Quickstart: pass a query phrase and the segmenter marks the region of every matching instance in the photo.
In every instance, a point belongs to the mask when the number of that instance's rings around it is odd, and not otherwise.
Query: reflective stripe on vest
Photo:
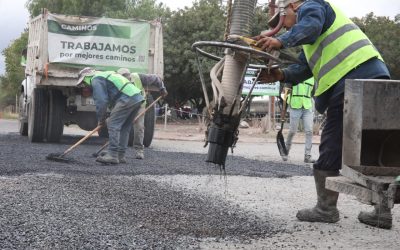
[[[364,33],[355,24],[333,5],[329,3],[336,14],[335,20],[329,29],[319,37],[315,43],[310,45],[303,45],[303,49],[309,66],[313,73],[315,79],[319,83],[315,95],[318,96],[327,90],[342,78],[349,72],[361,64],[370,59],[376,57],[383,61],[382,57]]]
[[[127,79],[121,75],[116,73],[112,71],[103,71],[105,72],[100,72],[95,74],[92,79],[96,78],[97,77],[102,77],[108,80],[113,83],[118,90],[125,94],[129,96],[133,96],[140,93],[141,91],[133,84]]]
[[[296,109],[305,108],[303,109],[308,109],[312,108],[312,102],[311,95],[313,88],[314,84],[314,80],[315,79],[311,78],[302,83],[300,83],[294,86],[293,87],[291,95],[288,98],[288,102],[291,108]]]

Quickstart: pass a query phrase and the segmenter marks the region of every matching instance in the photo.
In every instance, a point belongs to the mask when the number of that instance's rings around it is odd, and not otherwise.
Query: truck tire
[[[28,137],[30,142],[42,142],[45,138],[46,133],[45,132],[47,120],[48,108],[48,97],[46,89],[35,88],[33,91],[31,101],[29,106],[28,125]]]
[[[66,104],[66,100],[64,96],[60,90],[49,90],[49,101],[47,131],[47,142],[59,142],[63,133],[64,125],[63,120],[63,116],[65,109]]]
[[[145,114],[144,121],[144,128],[145,126],[144,132],[144,136],[143,143],[144,147],[148,147],[150,146],[153,139],[155,127],[155,120],[156,116],[155,109],[155,105],[149,109]],[[147,97],[147,105],[151,104],[154,100],[154,99],[151,94],[148,94]]]
[[[19,97],[19,131],[20,135],[25,136],[29,135],[28,134],[28,118],[27,120],[25,109],[26,109],[25,104],[24,97],[24,93],[21,93]]]

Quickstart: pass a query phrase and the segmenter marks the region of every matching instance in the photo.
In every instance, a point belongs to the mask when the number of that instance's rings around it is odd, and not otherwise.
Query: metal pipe
[[[225,51],[225,61],[221,81],[223,95],[218,98],[219,102],[218,106],[214,107],[214,111],[211,123],[207,131],[209,147],[207,160],[205,161],[215,163],[225,168],[225,161],[229,147],[233,147],[237,140],[237,130],[240,120],[239,108],[241,95],[241,91],[243,79],[248,63],[250,57],[250,53],[236,52],[228,48]],[[250,36],[257,0],[235,0],[233,7],[230,25],[230,35]]]

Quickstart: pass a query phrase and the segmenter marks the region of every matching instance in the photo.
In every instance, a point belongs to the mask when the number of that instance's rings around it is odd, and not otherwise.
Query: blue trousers
[[[115,156],[119,153],[125,153],[128,144],[129,134],[132,127],[132,122],[138,111],[140,107],[142,102],[138,102],[133,98],[131,99],[124,99],[117,102],[115,106],[112,110],[108,121],[109,143],[108,150],[111,155]]]

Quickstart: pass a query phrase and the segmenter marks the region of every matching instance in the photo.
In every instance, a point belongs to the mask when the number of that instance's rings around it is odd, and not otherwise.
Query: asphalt
[[[222,174],[219,167],[205,162],[206,154],[171,152],[149,148],[146,152],[146,160],[135,160],[131,149],[127,156],[128,164],[112,165],[104,165],[97,163],[91,155],[99,149],[105,140],[94,136],[67,156],[73,161],[66,163],[50,161],[45,157],[52,153],[62,153],[82,136],[70,135],[63,136],[62,141],[55,144],[31,143],[17,132],[0,133],[0,212],[0,249],[177,249],[200,248],[200,242],[205,239],[217,242],[224,240],[240,243],[248,243],[257,239],[264,239],[285,230],[285,222],[269,217],[250,214],[238,206],[233,205],[225,200],[203,194],[169,188],[147,177],[172,176],[217,176],[228,181],[233,176],[247,176],[263,178],[288,178],[294,176],[311,176],[311,170],[308,166],[272,161],[262,161],[229,155],[226,164],[226,175]]]

